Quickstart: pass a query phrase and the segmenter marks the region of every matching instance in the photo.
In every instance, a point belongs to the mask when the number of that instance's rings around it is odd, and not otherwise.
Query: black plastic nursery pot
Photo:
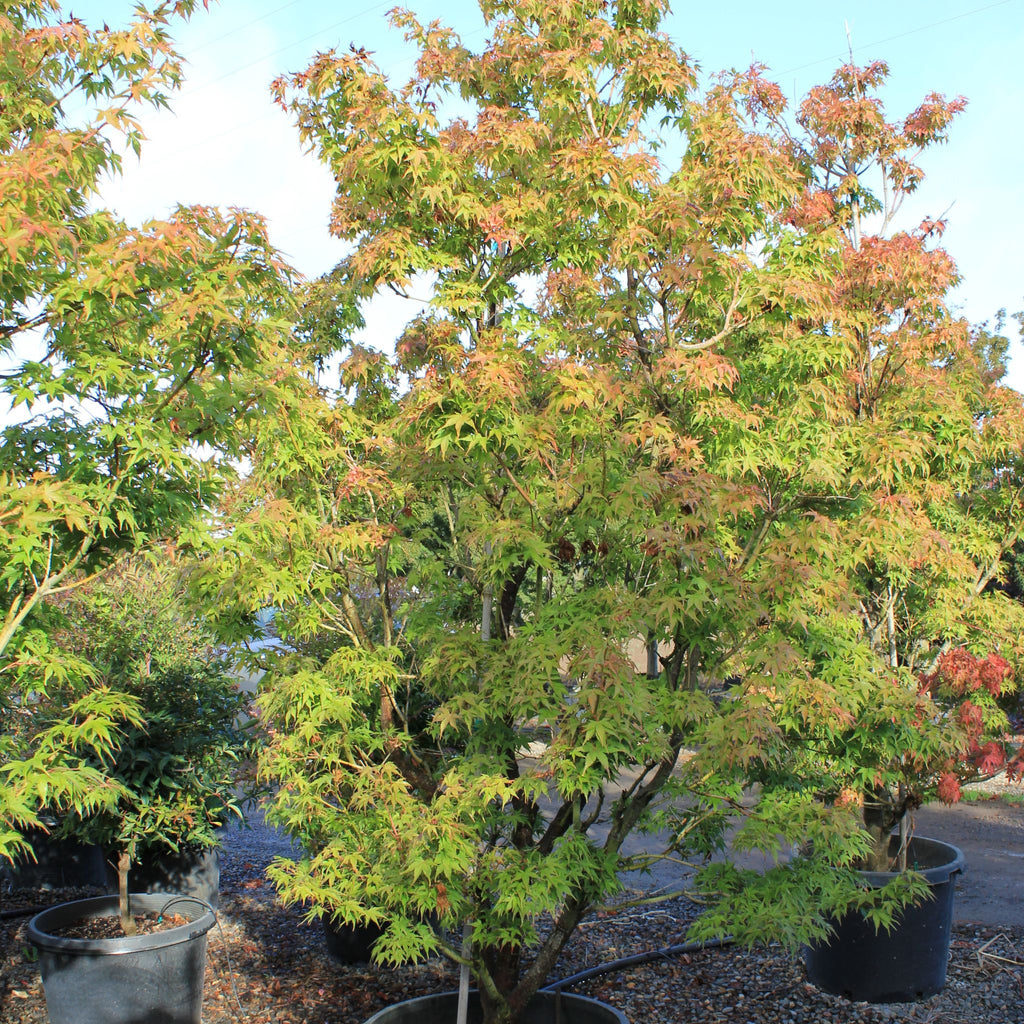
[[[130,892],[164,893],[192,896],[216,908],[218,904],[220,870],[218,849],[207,847],[195,849],[184,847],[180,851],[150,849],[143,852],[129,870],[128,887]],[[117,854],[113,852],[107,859],[107,883],[113,892],[118,890],[118,880],[116,868]]]
[[[207,934],[216,921],[213,913],[201,902],[193,898],[161,893],[129,896],[132,913],[170,913],[182,915],[188,923],[151,934],[117,938],[70,938],[54,934],[81,921],[117,914],[118,897],[106,896],[56,905],[33,917],[27,927],[27,939],[37,947],[47,1009],[51,1024],[200,1024]]]
[[[321,919],[327,952],[336,961],[342,964],[368,963],[372,959],[372,946],[384,931],[380,925],[354,925],[338,924],[330,920],[326,916]]]
[[[955,877],[965,870],[963,854],[957,847],[932,839],[914,838],[909,841],[907,864],[924,875],[930,886],[932,898],[906,908],[891,930],[878,930],[860,913],[847,914],[835,926],[835,933],[826,944],[805,947],[804,956],[808,979],[821,990],[857,1001],[880,1002],[910,1002],[924,999],[941,991],[945,985],[955,890]],[[859,872],[866,885],[879,888],[895,877],[895,872]],[[899,841],[895,835],[890,841],[890,854],[895,855]]]
[[[104,890],[107,884],[106,869],[102,849],[97,845],[84,844],[75,840],[56,838],[41,828],[26,829],[23,834],[32,847],[34,856],[22,855],[11,865],[4,865],[0,871],[13,887],[40,888],[45,890],[69,887],[94,887]]]
[[[521,1018],[520,1024],[629,1024],[628,1019],[619,1011],[608,1005],[586,997],[555,992],[539,992],[530,1002]],[[426,996],[402,1002],[386,1008],[369,1019],[365,1024],[455,1024],[458,1010],[458,992],[450,992]],[[477,993],[471,991],[467,1019],[468,1024],[482,1024],[482,1013]]]

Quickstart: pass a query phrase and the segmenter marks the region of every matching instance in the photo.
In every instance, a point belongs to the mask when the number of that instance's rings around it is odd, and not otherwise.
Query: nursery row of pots
[[[8,867],[0,870],[12,887],[48,889],[75,887],[107,889],[112,892],[118,889],[117,854],[97,844],[85,844],[72,839],[50,838],[37,831],[28,837],[33,850],[33,858],[23,857]],[[219,857],[216,848],[194,849],[185,848],[178,850],[151,850],[144,853],[131,865],[128,876],[128,888],[134,892],[175,893],[198,897],[215,907],[218,899],[219,881]]]
[[[218,867],[216,850],[199,855],[177,855],[138,868],[137,882],[146,878],[148,891],[129,896],[133,915],[180,916],[181,923],[144,935],[94,938],[64,936],[66,929],[118,913],[118,896],[103,896],[54,906],[32,918],[27,936],[37,949],[51,1024],[129,1024],[158,1021],[168,1024],[200,1024],[207,933],[215,923]],[[837,921],[832,941],[805,949],[808,978],[822,990],[852,999],[879,1002],[919,1000],[939,992],[945,983],[956,876],[965,868],[962,854],[956,848],[929,838],[912,838],[908,857],[929,882],[932,898],[905,910],[894,929],[878,931],[858,913]],[[627,1024],[625,1017],[615,1009],[590,999],[554,992],[539,992],[526,1011],[528,1024]],[[418,998],[377,1013],[368,1024],[449,1024],[454,1018],[457,993]],[[323,919],[327,953],[344,964],[368,961],[382,930],[379,926],[340,926]],[[892,880],[892,872],[862,872],[865,886],[881,886]],[[478,1000],[470,1002],[469,1024],[481,1021]],[[61,883],[92,884],[86,879],[63,876]],[[89,862],[73,856],[64,867]]]

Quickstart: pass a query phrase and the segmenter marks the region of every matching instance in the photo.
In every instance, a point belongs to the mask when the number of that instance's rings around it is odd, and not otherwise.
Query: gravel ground
[[[593,979],[574,990],[615,1004],[636,1024],[852,1024],[856,1022],[915,1022],[919,1024],[1020,1024],[1024,1019],[1024,930],[955,927],[947,985],[941,994],[919,1004],[868,1005],[822,994],[806,983],[802,964],[775,948],[704,950]],[[408,997],[455,988],[455,973],[440,960],[397,970],[372,967],[340,967],[326,955],[319,925],[304,925],[296,912],[279,907],[261,872],[271,856],[288,851],[288,842],[260,826],[227,834],[222,866],[220,928],[210,933],[203,1021],[207,1024],[360,1024],[384,1005]],[[681,942],[691,910],[683,903],[601,917],[582,926],[559,966],[557,978],[618,958]],[[37,969],[24,938],[25,916],[0,920],[0,1024],[45,1024],[47,1018]],[[0,910],[50,903],[86,893],[17,891],[1,895]]]

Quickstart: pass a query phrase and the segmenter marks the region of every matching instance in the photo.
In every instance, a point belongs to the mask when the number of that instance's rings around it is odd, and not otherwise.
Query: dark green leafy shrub
[[[62,601],[63,628],[55,639],[60,646],[90,664],[97,682],[137,703],[142,719],[124,726],[118,744],[95,755],[96,767],[122,788],[117,804],[98,813],[71,815],[64,828],[89,840],[126,850],[133,859],[150,848],[208,847],[218,844],[216,829],[241,813],[237,789],[240,773],[251,747],[250,730],[242,724],[246,699],[201,622],[186,608],[174,567],[135,564]]]

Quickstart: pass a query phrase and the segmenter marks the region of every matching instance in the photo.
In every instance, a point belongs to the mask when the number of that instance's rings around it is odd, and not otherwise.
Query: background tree
[[[120,167],[122,144],[136,151],[141,143],[140,107],[167,104],[167,91],[180,82],[180,65],[166,33],[170,20],[193,12],[192,0],[141,9],[128,29],[91,31],[75,19],[59,20],[59,7],[49,0],[27,0],[5,6],[0,18],[0,239],[0,348],[5,423],[0,450],[0,710],[3,718],[0,853],[7,854],[19,843],[16,826],[34,823],[40,807],[87,809],[115,798],[114,787],[85,762],[89,753],[110,756],[118,721],[139,720],[131,697],[91,685],[88,664],[55,652],[36,620],[47,600],[97,575],[126,553],[171,541],[215,500],[251,424],[266,410],[289,371],[283,351],[290,275],[270,248],[261,220],[240,210],[224,214],[202,207],[178,209],[169,219],[132,227],[96,205],[99,181]],[[59,691],[69,704],[41,734],[33,711]]]
[[[790,142],[817,187],[793,219],[819,218],[840,231],[842,271],[835,280],[830,331],[850,355],[842,390],[847,415],[830,443],[840,455],[829,515],[849,546],[844,561],[852,586],[847,598],[807,632],[800,653],[831,686],[846,673],[862,684],[835,688],[826,730],[807,729],[806,711],[796,702],[780,709],[794,744],[810,751],[802,772],[834,797],[855,794],[872,839],[871,868],[890,869],[889,833],[927,798],[958,799],[960,780],[1004,765],[1007,720],[996,699],[1012,691],[1021,656],[1022,610],[999,583],[1024,526],[1022,505],[1024,418],[1020,394],[1001,384],[1006,343],[999,329],[973,328],[949,308],[948,295],[958,278],[952,258],[938,244],[946,222],[927,216],[912,230],[896,229],[909,216],[904,207],[924,176],[918,162],[925,148],[945,141],[949,126],[966,102],[933,94],[901,121],[888,120],[880,95],[889,71],[883,62],[863,66],[844,65],[828,84],[812,91],[796,111],[796,131],[785,125],[777,89],[767,84],[755,95],[755,112]],[[837,635],[847,636],[846,666],[836,666],[834,644]]]
[[[247,695],[241,692],[228,657],[216,645],[200,616],[186,603],[185,577],[179,565],[152,557],[128,562],[48,605],[52,641],[61,652],[70,652],[88,664],[101,686],[136,699],[141,709],[142,724],[120,728],[117,751],[95,766],[122,786],[123,796],[112,813],[68,814],[62,823],[64,833],[101,845],[109,854],[123,850],[133,862],[174,852],[194,853],[219,844],[217,830],[242,815],[239,787],[243,762],[254,754],[246,727]],[[64,704],[55,701],[59,714]]]

